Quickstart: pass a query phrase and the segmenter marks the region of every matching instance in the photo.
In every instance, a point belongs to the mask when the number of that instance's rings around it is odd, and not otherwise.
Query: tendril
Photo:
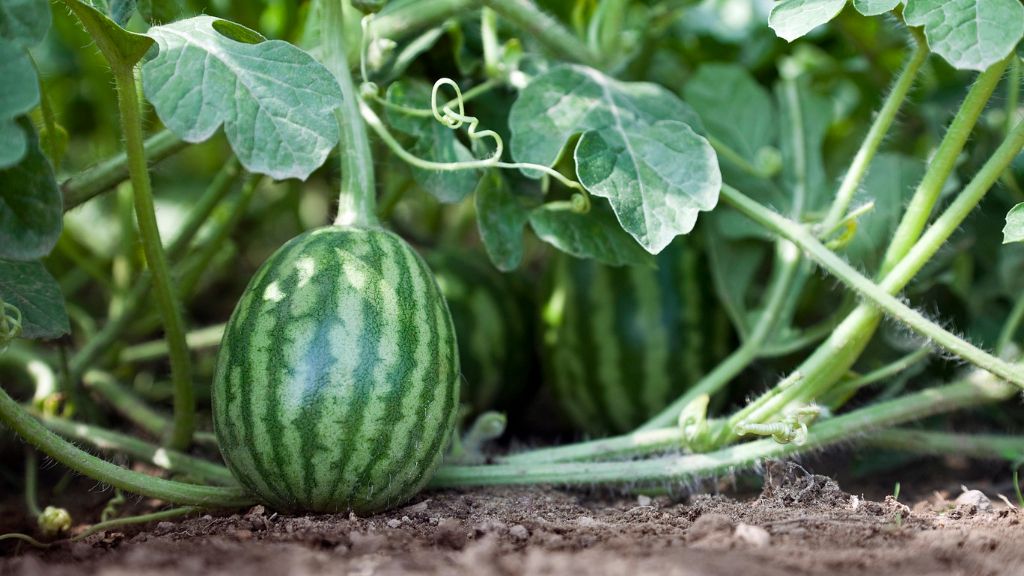
[[[456,130],[465,127],[466,136],[473,142],[489,140],[494,148],[487,158],[466,161],[448,162],[436,162],[420,158],[405,150],[388,130],[378,115],[364,102],[360,102],[360,109],[365,121],[395,155],[411,165],[425,170],[452,171],[492,168],[517,169],[538,171],[557,180],[564,185],[577,191],[573,201],[584,211],[589,209],[590,201],[582,185],[550,167],[538,164],[500,161],[504,151],[504,141],[498,133],[489,129],[479,129],[479,118],[465,113],[465,101],[471,93],[464,94],[456,82],[449,78],[441,78],[434,83],[431,92],[431,110],[423,110],[407,107],[390,102],[376,94],[372,89],[366,91],[374,94],[373,100],[388,108],[404,114],[421,117],[433,116],[436,121],[449,129]],[[449,86],[455,92],[455,98],[439,106],[440,88]],[[490,83],[486,83],[486,90],[494,86]],[[474,89],[477,94],[483,91]]]

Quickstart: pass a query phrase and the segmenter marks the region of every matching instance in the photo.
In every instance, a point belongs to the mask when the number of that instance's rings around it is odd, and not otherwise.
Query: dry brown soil
[[[321,574],[582,574],[777,575],[825,574],[839,576],[860,574],[939,575],[1024,575],[1024,514],[993,497],[990,512],[969,504],[954,505],[959,488],[938,482],[915,496],[912,510],[890,498],[866,498],[845,492],[833,481],[792,466],[768,473],[763,492],[745,497],[699,495],[683,499],[609,496],[587,492],[537,488],[491,489],[426,493],[405,508],[366,519],[348,515],[283,517],[257,507],[239,515],[199,517],[95,535],[83,541],[41,551],[5,542],[0,545],[0,575],[121,574],[255,574],[259,576]],[[1,524],[9,528],[11,515]]]

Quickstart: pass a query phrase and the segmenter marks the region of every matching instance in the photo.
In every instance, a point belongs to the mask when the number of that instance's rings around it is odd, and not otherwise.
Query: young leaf
[[[529,214],[517,197],[510,189],[507,181],[498,170],[491,170],[482,177],[475,193],[475,203],[479,232],[488,256],[497,268],[504,272],[514,270],[521,262],[523,254],[523,233]]]
[[[27,151],[27,137],[16,121],[18,117],[27,113],[38,104],[40,95],[36,73],[26,49],[38,43],[45,37],[51,22],[50,8],[46,0],[0,0],[0,78],[4,78],[4,88],[0,93],[0,169],[16,165]]]
[[[1007,215],[1006,220],[1006,225],[1003,230],[1003,244],[1018,242],[1024,242],[1024,202],[1012,208]]]
[[[432,116],[414,116],[389,108],[386,112],[387,119],[394,128],[410,136],[415,140],[409,152],[419,157],[434,162],[456,162],[473,160],[473,154],[457,139],[455,131],[443,125]],[[444,171],[426,170],[412,166],[411,170],[416,181],[421,187],[442,202],[449,203],[459,202],[474,191],[480,179],[479,172],[474,170]],[[396,82],[388,88],[387,99],[394,104],[408,108],[430,110],[430,89],[425,84]]]
[[[1024,36],[1024,7],[1019,0],[907,0],[903,18],[910,26],[922,26],[931,50],[941,56],[958,69],[984,70],[1009,55]]]
[[[114,66],[133,66],[145,55],[154,44],[153,39],[145,35],[127,31],[102,11],[90,3],[83,0],[63,0],[64,4],[72,11],[96,42],[97,46],[107,60]]]
[[[709,134],[753,165],[757,163],[759,152],[775,145],[778,133],[775,107],[770,94],[742,67],[737,64],[703,64],[685,86],[684,93],[686,100],[699,114]]]
[[[304,51],[283,41],[271,40],[255,44],[243,43],[228,38],[213,28],[217,18],[201,16],[150,29],[149,33],[159,44],[159,55],[144,64],[142,71],[145,94],[166,126],[186,141],[197,142],[208,139],[222,123],[229,141],[240,161],[247,170],[280,179],[293,177],[303,179],[322,164],[338,141],[338,130],[334,112],[341,98],[340,90],[332,74]]]
[[[638,265],[655,266],[653,257],[638,246],[620,227],[608,209],[594,201],[588,214],[580,214],[566,209],[551,209],[541,206],[531,211],[529,218],[530,225],[538,237],[543,241],[566,253],[579,258],[592,258],[602,263],[614,266],[629,265]]]
[[[16,260],[33,260],[49,255],[62,230],[62,197],[55,180],[52,167],[39,147],[38,141],[30,122],[22,117],[18,126],[29,138],[24,156],[20,162],[12,167],[0,170],[0,258]]]
[[[662,88],[652,84],[619,82],[587,67],[563,65],[554,68],[534,79],[521,93],[510,112],[511,148],[516,161],[553,165],[571,137],[582,134],[574,152],[579,179],[594,195],[608,198],[621,225],[651,253],[659,253],[675,236],[691,231],[699,211],[710,210],[716,205],[721,179],[713,148],[694,129],[703,130],[695,113],[679,99]]]
[[[894,9],[900,4],[902,0],[853,0],[854,8],[862,14],[868,16],[874,16],[886,13]]]
[[[54,339],[69,333],[70,329],[69,321],[60,287],[40,261],[20,262],[0,260],[0,299],[18,308],[22,317],[22,329],[19,337],[30,339]]]
[[[784,0],[773,5],[769,18],[769,25],[779,37],[791,42],[805,35],[815,28],[829,22],[838,15],[846,4],[846,0]]]
[[[618,125],[584,133],[577,144],[575,156],[579,180],[592,195],[608,198],[621,226],[650,253],[656,254],[668,246],[677,235],[689,233],[695,224],[699,212],[711,210],[716,206],[722,181],[715,152],[709,143],[683,122],[667,120],[650,125]]]

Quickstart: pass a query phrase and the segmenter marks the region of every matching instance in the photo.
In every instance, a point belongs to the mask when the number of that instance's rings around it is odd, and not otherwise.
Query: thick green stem
[[[1009,57],[981,73],[967,95],[936,152],[929,162],[929,169],[918,186],[889,246],[882,264],[879,277],[885,277],[914,246],[925,227],[946,181],[956,166],[956,161],[1010,61]]]
[[[722,198],[753,220],[763,225],[774,233],[795,243],[812,259],[849,287],[871,302],[861,306],[877,307],[950,352],[1023,388],[1024,384],[1024,372],[1019,367],[988,354],[937,325],[893,296],[906,282],[897,284],[895,271],[879,286],[861,274],[837,255],[829,250],[802,226],[764,207],[729,186],[723,186]],[[954,211],[965,197],[974,199],[971,209],[991,185],[991,181],[976,196],[969,193],[977,178],[949,209]],[[932,252],[959,226],[958,220],[948,229]],[[983,180],[984,168],[978,176]],[[993,177],[999,178],[1000,170]],[[924,244],[924,239],[915,249]]]
[[[584,463],[508,464],[481,466],[442,466],[432,480],[430,486],[440,488],[493,485],[528,484],[592,485],[597,484],[627,484],[673,482],[689,482],[752,467],[763,459],[780,458],[811,451],[840,442],[848,441],[851,436],[939,413],[1004,400],[1013,395],[1014,389],[984,373],[976,372],[965,381],[912,394],[902,398],[867,407],[814,425],[805,444],[778,444],[773,440],[759,440],[722,449],[712,453],[654,458],[638,461]]]
[[[338,214],[334,224],[340,226],[374,226],[379,224],[376,213],[376,193],[372,155],[367,132],[360,111],[361,98],[353,83],[347,60],[345,46],[343,5],[341,0],[321,0],[321,41],[323,45],[326,66],[334,75],[341,89],[342,101],[336,113],[340,133],[339,154],[341,166],[341,185]]]
[[[531,35],[555,56],[595,67],[599,66],[600,62],[596,55],[570,31],[563,26],[554,18],[543,11],[530,0],[482,0],[482,3],[513,24]]]
[[[224,486],[238,487],[238,483],[228,469],[221,465],[188,455],[180,452],[159,447],[129,435],[107,430],[99,427],[54,417],[41,417],[41,422],[50,430],[68,439],[84,442],[104,452],[121,453],[169,471]]]
[[[126,153],[121,153],[68,179],[61,186],[64,198],[63,210],[68,211],[115,187],[129,178],[129,162]],[[187,146],[185,142],[168,130],[163,130],[148,138],[144,144],[147,159],[154,163],[173,155]]]
[[[948,455],[965,456],[978,459],[994,459],[1015,462],[1024,457],[1024,437],[1016,436],[981,434],[959,434],[903,429],[893,429],[873,433],[864,439],[864,443],[872,447],[933,455]]]
[[[820,227],[826,231],[836,227],[844,217],[871,163],[893,123],[897,114],[905,100],[921,67],[927,59],[929,52],[926,42],[918,41],[913,53],[902,71],[875,119],[841,183],[829,212]]]
[[[91,455],[77,448],[48,430],[0,388],[0,420],[25,440],[62,464],[95,480],[129,492],[170,502],[210,507],[221,507],[230,508],[247,506],[253,503],[252,497],[239,488],[210,487],[165,480],[125,469]]]
[[[135,203],[136,215],[147,263],[153,277],[156,298],[164,324],[164,331],[170,347],[170,359],[172,378],[175,386],[174,409],[174,425],[168,439],[168,446],[181,450],[190,444],[195,424],[195,400],[192,388],[191,361],[185,338],[184,322],[162,243],[156,218],[148,169],[143,142],[142,123],[133,67],[112,63],[117,88],[119,108]]]

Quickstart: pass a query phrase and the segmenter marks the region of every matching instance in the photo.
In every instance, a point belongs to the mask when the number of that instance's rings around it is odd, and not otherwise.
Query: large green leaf
[[[553,165],[568,141],[577,134],[581,135],[574,152],[577,172],[581,183],[594,195],[608,198],[621,226],[649,252],[658,254],[675,236],[690,232],[700,211],[710,210],[716,205],[721,182],[716,156],[709,143],[693,127],[703,130],[695,113],[673,94],[653,84],[619,82],[587,67],[562,65],[536,78],[522,91],[510,113],[511,147],[516,161]]]
[[[418,157],[434,162],[447,163],[473,160],[473,154],[457,139],[455,131],[443,125],[432,116],[416,116],[407,114],[389,107],[386,112],[389,123],[396,129],[412,137],[414,142],[409,151]],[[444,171],[423,169],[412,166],[412,174],[418,185],[442,202],[451,203],[460,201],[473,192],[481,178],[477,170]],[[395,82],[387,90],[387,100],[399,106],[420,110],[430,110],[430,88],[424,84],[416,83]]]
[[[1024,36],[1024,7],[1019,0],[907,0],[903,18],[910,26],[922,26],[931,50],[941,56],[956,68],[963,69],[983,70],[1009,55]]]
[[[784,0],[774,5],[769,16],[769,24],[779,37],[791,42],[805,35],[814,29],[830,21],[838,15],[846,4],[846,0]]]
[[[1006,225],[1003,230],[1003,244],[1018,242],[1024,242],[1024,202],[1013,207],[1006,216]]]
[[[20,262],[0,260],[0,297],[6,303],[17,307],[21,314],[22,324],[21,337],[29,339],[55,339],[70,332],[69,322],[60,287],[40,261]]]
[[[286,42],[273,40],[252,44],[237,41],[219,33],[215,26],[218,20],[207,15],[151,28],[148,33],[159,43],[159,54],[143,66],[144,91],[164,123],[186,141],[197,142],[207,139],[223,124],[228,140],[246,170],[280,179],[295,177],[303,179],[322,164],[338,141],[338,129],[334,111],[340,103],[340,90],[332,74],[306,52]]]
[[[495,169],[486,173],[480,181],[475,193],[475,204],[479,232],[488,256],[498,269],[505,272],[513,270],[520,265],[523,255],[523,233],[529,214],[522,204],[519,197],[510,190],[507,180]]]
[[[886,13],[894,9],[900,4],[902,0],[853,0],[854,7],[862,14],[868,16],[873,16]]]
[[[62,197],[56,183],[51,165],[39,147],[38,141],[30,122],[23,118],[19,127],[29,137],[25,155],[18,164],[0,171],[0,258],[16,260],[34,260],[49,254],[60,235],[62,227]]]
[[[608,208],[594,201],[591,211],[583,215],[566,209],[550,209],[544,206],[538,207],[530,213],[529,222],[536,235],[543,241],[570,255],[580,258],[591,258],[608,265],[618,266],[625,265],[638,265],[655,266],[654,258],[638,246],[619,226]]]
[[[0,169],[16,165],[27,151],[27,135],[17,124],[16,119],[32,110],[38,104],[40,96],[36,72],[26,50],[42,40],[50,27],[51,19],[50,8],[46,0],[0,0],[0,76],[4,82],[4,89],[0,91]]]
[[[771,96],[743,67],[733,64],[712,63],[702,65],[685,86],[684,93],[686,100],[699,114],[708,133],[751,164],[757,164],[759,153],[776,144],[778,133],[776,110]]]

